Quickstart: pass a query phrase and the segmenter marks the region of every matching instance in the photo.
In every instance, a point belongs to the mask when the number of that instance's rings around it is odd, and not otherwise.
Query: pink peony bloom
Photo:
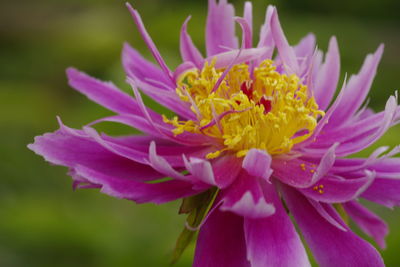
[[[174,71],[169,69],[146,30],[137,11],[127,5],[142,36],[159,66],[152,64],[126,43],[122,57],[128,83],[133,87],[134,98],[116,88],[113,84],[94,79],[72,68],[67,70],[70,85],[94,101],[115,112],[113,116],[102,118],[78,130],[67,127],[60,122],[60,130],[37,137],[29,148],[53,164],[67,166],[76,188],[100,188],[101,192],[140,203],[151,202],[159,204],[179,199],[183,200],[180,212],[189,214],[185,228],[178,242],[175,259],[179,256],[195,232],[199,231],[193,267],[294,266],[311,266],[306,251],[289,215],[292,215],[319,266],[384,266],[383,260],[375,248],[351,231],[348,225],[348,218],[352,220],[383,249],[388,229],[386,223],[358,202],[361,198],[389,207],[400,205],[400,159],[392,157],[400,151],[398,146],[389,152],[387,147],[379,148],[367,158],[346,158],[372,145],[392,126],[399,121],[399,108],[396,95],[389,98],[384,111],[375,113],[363,105],[370,88],[383,52],[382,44],[374,54],[368,55],[359,73],[350,77],[341,87],[338,96],[334,98],[339,79],[340,61],[336,38],[332,36],[326,55],[315,47],[315,36],[307,35],[297,46],[290,46],[283,33],[276,9],[272,6],[268,7],[257,45],[253,48],[252,5],[246,2],[243,17],[235,17],[233,6],[225,1],[210,0],[206,29],[206,57],[196,48],[187,32],[188,18],[181,28],[180,51],[184,62]],[[142,131],[142,136],[114,137],[99,133],[91,126],[104,121],[121,123]],[[139,90],[172,111],[177,115],[171,118],[158,114],[144,105]],[[240,45],[235,34],[235,22],[241,26],[243,37]]]

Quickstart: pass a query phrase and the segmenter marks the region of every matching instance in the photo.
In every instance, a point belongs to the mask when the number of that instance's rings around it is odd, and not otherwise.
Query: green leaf
[[[202,222],[208,213],[212,206],[215,201],[216,197],[218,193],[218,189],[213,188],[203,193],[187,198],[183,199],[179,212],[180,214],[185,213],[189,213],[186,221],[187,225],[191,228],[195,228],[196,230],[192,230],[185,226],[178,238],[173,252],[171,263],[172,264],[176,263],[179,259],[185,250],[191,242],[193,238],[197,233],[197,229],[196,228],[201,225]]]

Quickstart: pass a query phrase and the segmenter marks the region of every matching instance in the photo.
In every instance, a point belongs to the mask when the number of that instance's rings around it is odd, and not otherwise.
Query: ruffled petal
[[[139,139],[142,142],[135,142],[135,140],[131,138],[124,142],[121,140],[107,136],[98,134],[96,130],[92,128],[88,127],[84,127],[85,133],[100,145],[111,152],[115,153],[117,155],[121,156],[139,163],[146,164],[148,163],[148,148],[151,142],[157,140],[154,138],[149,138],[143,142],[143,141]],[[184,163],[181,155],[194,156],[204,156],[207,152],[202,148],[188,147],[171,143],[166,146],[164,145],[158,145],[158,151],[172,166],[177,167],[183,167]]]
[[[248,175],[244,170],[241,173],[230,187],[227,188],[223,195],[222,200],[222,204],[220,209],[224,211],[230,211],[247,218],[263,218],[267,217],[271,215],[275,212],[275,208],[271,203],[267,203],[264,197],[261,185],[263,181],[259,178],[252,176]]]
[[[176,86],[175,82],[171,82],[160,69],[153,64],[144,59],[138,52],[125,43],[122,55],[122,60],[127,76],[132,79],[143,92],[157,102],[185,118],[193,118],[195,117],[188,104],[180,100],[175,91]],[[174,79],[173,75],[171,79]]]
[[[328,127],[335,127],[339,125],[343,124],[350,119],[353,115],[360,107],[364,101],[369,91],[376,73],[378,65],[382,56],[384,47],[381,44],[374,55],[368,55],[359,74],[351,77],[345,91],[345,95],[342,100],[337,110],[332,116]]]
[[[169,79],[173,82],[172,73],[161,56],[161,55],[153,41],[150,36],[146,30],[142,20],[138,12],[128,3],[126,3],[126,5],[131,14],[136,25],[144,41],[155,59]]]
[[[216,60],[215,67],[216,68],[225,68],[232,64],[237,64],[258,59],[265,54],[265,52],[269,50],[271,48],[264,47],[260,47],[262,48],[254,48],[246,49],[238,50],[240,49],[231,50],[227,52],[221,53],[214,56],[209,57],[204,60],[207,62],[211,62],[215,59]]]
[[[84,178],[89,182],[100,187],[101,188],[101,192],[117,198],[122,198],[134,201],[138,203],[142,203],[151,202],[156,204],[160,204],[182,198],[194,195],[200,193],[192,188],[192,184],[187,182],[172,180],[164,182],[152,183],[144,183],[133,181],[134,180],[123,179],[110,175],[106,175],[103,173],[97,172],[92,169],[82,166],[78,166],[74,168],[77,175]]]
[[[314,53],[316,44],[316,38],[314,34],[310,33],[309,32],[294,48],[294,50],[296,55],[300,60],[304,61],[308,58]]]
[[[313,186],[309,188],[305,189],[298,190],[303,193],[307,197],[317,201],[328,203],[341,203],[346,202],[352,200],[356,198],[361,194],[370,186],[373,181],[375,177],[375,172],[366,171],[365,177],[358,178],[354,179],[346,179],[339,177],[324,177]]]
[[[260,37],[259,42],[257,46],[257,48],[268,48],[262,56],[256,60],[256,65],[266,59],[271,59],[273,54],[274,48],[274,41],[271,30],[271,21],[272,15],[275,11],[274,7],[270,5],[267,9],[266,11],[265,20],[264,24],[261,26],[260,31]]]
[[[344,125],[335,129],[330,129],[324,130],[324,132],[316,137],[314,141],[309,147],[311,149],[322,149],[328,147],[333,142],[341,142],[337,150],[337,154],[341,156],[345,156],[359,151],[369,146],[381,137],[389,128],[398,123],[396,120],[396,115],[399,109],[396,97],[392,96],[388,100],[384,111],[359,120],[352,123]]]
[[[218,4],[215,0],[208,0],[208,13],[206,29],[206,41],[207,55],[212,56],[224,52],[228,49],[234,49],[238,48],[238,41],[235,35],[234,11],[234,7],[225,0],[220,0]]]
[[[250,263],[246,260],[246,247],[243,230],[243,218],[232,213],[228,212],[223,212],[218,209],[215,209],[201,228],[198,236],[194,259],[193,267],[250,267]]]
[[[249,27],[249,33],[250,31],[249,38],[249,46],[244,48],[248,48],[252,47],[253,33],[253,15],[252,11],[253,11],[252,3],[248,1],[246,1],[244,7],[244,12],[243,17]]]
[[[271,165],[272,159],[270,155],[266,152],[263,150],[255,149],[251,149],[247,154],[243,161],[243,168],[251,175],[256,177],[260,177],[268,181],[273,171],[272,172]]]
[[[283,195],[286,203],[290,211],[293,215],[318,264],[321,266],[331,267],[342,266],[356,266],[375,267],[384,266],[383,260],[377,251],[373,246],[356,235],[342,222],[342,225],[348,229],[348,231],[343,231],[333,226],[323,219],[320,216],[310,204],[304,196],[287,186],[283,186]],[[328,212],[337,219],[336,220],[341,221],[340,218],[332,208]]]
[[[154,169],[168,177],[179,180],[187,181],[190,179],[176,170],[169,164],[165,158],[158,155],[156,150],[156,146],[155,142],[151,142],[148,155],[149,155],[149,165],[153,167]]]
[[[290,219],[282,205],[279,197],[275,190],[274,186],[270,184],[266,184],[264,188],[264,194],[269,202],[273,203],[276,210],[274,214],[269,217],[260,219],[251,219],[245,218],[244,222],[245,236],[247,247],[247,256],[252,266],[258,267],[275,266],[291,266],[295,263],[296,266],[301,267],[311,266],[303,245]]]
[[[97,79],[91,77],[84,73],[77,70],[73,68],[68,68],[66,71],[70,86],[85,95],[90,99],[95,102],[117,113],[126,114],[138,114],[139,111],[137,102],[130,96],[120,90],[114,85],[110,82],[103,82]]]
[[[160,90],[174,91],[175,85],[165,73],[157,66],[151,62],[147,60],[135,49],[131,47],[128,43],[124,43],[121,58],[122,56],[122,63],[126,74],[130,77],[146,82],[151,86]]]
[[[190,36],[187,31],[187,26],[189,21],[191,17],[189,16],[185,21],[183,25],[182,25],[180,37],[180,51],[183,61],[188,61],[193,62],[200,70],[202,67],[202,63],[204,60],[202,55],[198,49],[194,44]]]
[[[164,176],[147,165],[141,164],[116,154],[106,149],[84,133],[67,127],[61,124],[60,129],[53,133],[48,133],[41,136],[37,136],[34,143],[27,146],[37,154],[43,156],[45,160],[51,163],[68,167],[73,169],[79,166],[90,168],[105,175],[111,175],[123,179],[139,181],[144,181],[158,179]]]
[[[335,150],[338,144],[334,144],[328,149],[322,157],[318,165],[312,162],[309,162],[300,158],[301,159],[293,159],[288,161],[284,159],[277,159],[272,162],[272,167],[274,171],[274,177],[278,178],[282,182],[297,188],[307,188],[313,185],[326,175],[333,165],[336,157]]]
[[[271,28],[273,39],[278,51],[280,57],[284,65],[284,69],[289,73],[299,74],[299,66],[296,55],[293,48],[289,44],[285,36],[281,27],[276,9],[272,15],[271,20]]]
[[[192,157],[188,160],[184,155],[184,160],[186,169],[192,174],[194,178],[206,184],[216,186],[221,189],[225,188],[231,184],[235,180],[239,173],[241,169],[240,161],[235,157],[227,156],[213,160],[212,162],[201,158]]]
[[[332,99],[336,90],[338,84],[340,72],[340,56],[337,41],[335,37],[332,37],[329,43],[329,46],[325,61],[323,65],[320,68],[314,88],[314,95],[317,102],[321,110],[325,110],[328,106]]]
[[[383,250],[386,246],[385,238],[389,230],[387,224],[378,216],[363,206],[359,203],[355,201],[352,201],[347,203],[343,204],[343,206],[346,212],[350,217],[359,227],[361,229],[368,235],[373,238]]]
[[[377,178],[368,188],[361,196],[362,197],[370,201],[386,206],[391,208],[395,206],[400,206],[400,174],[397,179],[381,179]]]

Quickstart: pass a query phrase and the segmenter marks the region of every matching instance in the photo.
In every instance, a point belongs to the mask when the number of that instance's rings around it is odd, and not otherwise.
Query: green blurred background
[[[122,1],[92,0],[2,0],[0,4],[0,168],[1,172],[0,189],[0,266],[167,266],[177,236],[183,225],[184,217],[177,215],[178,202],[160,206],[149,204],[140,206],[125,200],[113,199],[94,190],[71,191],[71,181],[66,175],[66,168],[50,166],[25,147],[35,136],[57,128],[55,116],[59,114],[67,125],[78,128],[84,124],[111,113],[88,100],[67,86],[64,70],[67,66],[75,66],[101,79],[112,80],[124,90],[130,91],[124,82],[124,75],[120,62],[120,52],[123,41],[128,41],[150,59],[149,53],[140,38]],[[372,90],[370,104],[376,110],[382,109],[388,96],[400,87],[399,73],[400,67],[399,1],[393,0],[375,1],[328,1],[308,0],[300,1],[254,1],[256,32],[263,19],[267,3],[278,5],[283,26],[291,43],[295,43],[308,32],[315,32],[318,38],[319,47],[325,50],[330,36],[336,34],[341,48],[343,77],[345,72],[353,73],[358,70],[366,54],[374,51],[381,41],[386,44],[385,54]],[[187,15],[192,14],[189,30],[196,44],[204,50],[203,40],[206,11],[206,1],[138,0],[132,3],[140,12],[148,29],[169,65],[173,68],[180,62],[178,46],[179,28]],[[400,240],[400,209],[392,211],[374,206],[370,206],[389,222],[391,233],[388,239],[388,249],[382,252],[388,266],[400,266],[399,244]],[[394,128],[374,147],[384,144],[394,145],[399,143],[399,128]],[[192,246],[176,266],[190,266],[193,252]],[[112,127],[106,128],[113,133],[129,133],[130,129],[123,129]],[[243,1],[233,1],[238,12],[242,12]]]

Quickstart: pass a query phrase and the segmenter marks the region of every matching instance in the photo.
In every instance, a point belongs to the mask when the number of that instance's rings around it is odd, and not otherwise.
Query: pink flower
[[[333,100],[339,78],[340,60],[336,38],[332,36],[326,55],[315,47],[315,36],[309,34],[296,46],[289,46],[281,28],[276,8],[268,7],[257,46],[253,47],[252,4],[246,1],[244,17],[234,17],[234,8],[224,0],[209,0],[209,10],[206,29],[207,58],[196,48],[187,32],[188,18],[182,26],[180,44],[183,62],[174,72],[169,69],[146,30],[137,11],[127,4],[138,28],[159,66],[154,66],[126,43],[123,50],[123,63],[127,76],[127,82],[132,86],[135,99],[119,90],[111,83],[102,82],[72,68],[67,70],[70,85],[94,101],[113,111],[116,115],[100,119],[78,130],[67,127],[60,122],[60,130],[36,138],[29,148],[53,164],[67,166],[77,188],[100,188],[103,193],[141,203],[150,202],[159,204],[183,198],[180,212],[189,214],[186,227],[181,236],[180,244],[183,249],[195,232],[199,230],[194,262],[195,267],[220,266],[310,266],[307,253],[288,214],[292,215],[318,263],[322,266],[384,266],[382,258],[374,247],[353,233],[347,223],[348,216],[383,249],[388,228],[384,221],[357,202],[360,197],[388,207],[400,205],[400,159],[392,157],[400,151],[398,146],[389,152],[387,147],[379,148],[367,158],[345,158],[368,147],[381,137],[387,129],[399,121],[398,95],[389,97],[384,111],[375,113],[363,105],[375,75],[383,50],[382,44],[374,54],[368,55],[359,73],[344,83],[337,97]],[[140,130],[145,135],[121,137],[113,137],[99,133],[91,126],[104,121],[118,122]],[[170,118],[156,113],[143,104],[139,90],[178,115]],[[235,34],[235,22],[242,27],[243,37],[240,47]],[[277,57],[271,57],[276,49]],[[178,249],[175,256],[183,252]]]

